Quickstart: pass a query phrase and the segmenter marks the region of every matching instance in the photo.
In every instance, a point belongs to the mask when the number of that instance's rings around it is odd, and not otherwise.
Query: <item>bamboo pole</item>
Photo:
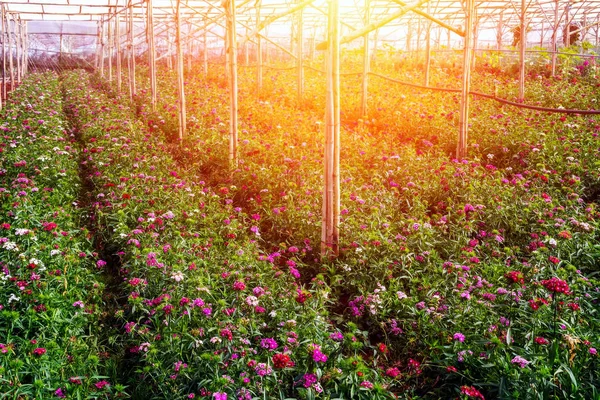
[[[136,83],[136,62],[135,58],[134,37],[134,25],[133,20],[134,12],[133,8],[134,6],[132,1],[130,0],[129,9],[129,41],[128,45],[129,53],[129,60],[130,92],[130,97],[131,99],[135,98],[137,90]]]
[[[99,28],[99,63],[97,66],[97,70],[99,67],[101,77],[104,77],[104,58],[105,60],[104,45],[105,41],[104,40],[104,17],[101,17]]]
[[[361,99],[361,117],[367,117],[368,101],[368,75],[370,71],[370,64],[369,33],[367,32],[363,38],[364,47],[363,52],[363,72],[362,76]],[[365,0],[365,12],[364,17],[366,26],[370,23],[370,0]]]
[[[555,76],[556,72],[557,53],[558,49],[557,44],[557,37],[559,25],[559,0],[555,0],[554,19],[554,23],[552,39],[552,55],[551,70],[552,76]]]
[[[113,47],[114,41],[111,20],[107,21],[107,43],[108,47],[107,51],[108,59],[108,77],[110,83],[111,81],[112,84],[113,78]]]
[[[13,13],[13,23],[15,35],[15,48],[16,56],[15,54],[16,62],[16,76],[17,84],[21,83],[22,79],[22,70],[21,59],[22,61],[21,52],[21,33],[20,26],[17,16]]]
[[[22,24],[22,28],[23,50],[22,55],[23,53],[23,63],[22,61],[23,69],[23,77],[25,77],[28,73],[28,64],[29,60],[28,53],[28,35],[27,22],[23,21],[19,18]]]
[[[431,55],[431,33],[432,23],[428,22],[426,29],[425,46],[426,44],[425,53],[425,72],[424,85],[429,86],[430,77]],[[430,14],[430,3],[427,3],[427,13]]]
[[[263,71],[262,66],[263,62],[262,51],[263,51],[262,46],[262,42],[260,32],[258,28],[260,23],[260,18],[261,0],[258,0],[256,7],[256,19],[257,31],[256,35],[257,51],[256,59],[257,69],[257,90],[260,95],[263,85]]]
[[[9,66],[10,76],[10,91],[14,90],[15,84],[15,79],[13,59],[12,39],[11,30],[10,17],[9,13],[5,13],[7,27],[8,45]]]
[[[339,105],[340,101],[339,90],[339,50],[340,46],[339,27],[339,6],[337,0],[329,0],[328,32],[327,73],[325,124],[325,151],[324,158],[325,168],[324,175],[325,181],[323,197],[322,233],[321,242],[321,256],[326,257],[337,257],[339,253],[339,225],[340,191],[339,167],[340,143],[340,112]]]
[[[156,54],[155,45],[154,28],[153,5],[152,0],[147,0],[146,18],[148,47],[149,65],[150,80],[151,92],[151,99],[152,111],[155,112],[157,105],[157,91],[156,68]]]
[[[121,64],[121,54],[120,31],[120,16],[115,7],[115,40],[116,62],[116,69],[117,87],[117,91],[120,95],[122,87]]]
[[[0,4],[0,14],[2,29],[2,67],[3,65],[2,72],[2,89],[0,97],[3,101],[7,98],[6,75],[6,44],[8,36],[7,33],[7,26],[5,18],[5,14],[6,12],[4,4]]]
[[[298,104],[302,104],[304,83],[303,64],[303,10],[302,8],[298,10],[297,25],[297,43],[296,47],[297,53],[297,98]],[[299,2],[302,0],[298,0]]]
[[[203,34],[203,70],[205,77],[208,75],[208,48],[207,35],[207,31],[205,30]]]
[[[472,39],[474,8],[474,0],[466,0],[465,36],[464,41],[462,84],[459,123],[459,136],[457,145],[456,158],[459,160],[467,156],[468,127],[469,107],[469,97],[471,66],[471,53]]]
[[[229,158],[232,168],[236,168],[238,164],[238,156],[237,152],[238,142],[238,93],[237,70],[236,28],[236,11],[235,0],[225,0],[224,4],[226,13],[227,50],[228,58],[228,69],[230,92],[230,139]]]
[[[525,91],[525,54],[527,35],[526,31],[527,27],[526,20],[526,5],[525,0],[521,0],[520,28],[520,37],[519,66],[520,64],[519,73],[519,101],[522,102],[524,101]]]
[[[187,135],[186,118],[187,120],[186,111],[186,105],[184,85],[184,65],[183,52],[181,40],[181,17],[180,8],[181,0],[177,0],[176,13],[176,31],[177,63],[178,89],[179,117],[179,140],[182,142]]]
[[[187,69],[189,74],[191,74],[192,68],[193,45],[192,29],[192,25],[190,21],[188,24],[188,34],[190,39],[186,41],[188,54],[187,55]]]

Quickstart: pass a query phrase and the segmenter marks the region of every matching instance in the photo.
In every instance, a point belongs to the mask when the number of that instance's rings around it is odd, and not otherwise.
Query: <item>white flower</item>
[[[11,250],[18,251],[18,247],[16,243],[9,241],[8,241],[3,244],[3,248],[10,251]]]
[[[20,301],[20,298],[15,295],[16,294],[11,294],[9,297],[8,302],[9,304],[14,301]]]
[[[251,306],[255,307],[258,306],[259,302],[257,297],[251,295],[246,298],[246,303]]]
[[[396,293],[399,300],[401,300],[405,298],[407,298],[407,296],[404,292],[400,291],[399,291]]]
[[[28,229],[20,228],[15,230],[15,235],[19,236],[26,235],[30,232]]]
[[[171,277],[173,279],[177,282],[178,282],[182,281],[185,277],[181,271],[177,271],[172,274]]]
[[[552,246],[556,246],[557,245],[557,241],[553,238],[550,238],[548,242],[548,244]]]

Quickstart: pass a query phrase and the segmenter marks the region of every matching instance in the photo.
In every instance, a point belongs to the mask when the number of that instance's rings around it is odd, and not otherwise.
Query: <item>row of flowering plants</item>
[[[85,73],[72,73],[65,77],[67,111],[78,123],[78,134],[84,147],[86,176],[92,184],[93,207],[98,234],[102,234],[105,250],[112,260],[120,281],[124,300],[114,316],[123,322],[118,337],[124,349],[120,366],[134,397],[242,399],[261,398],[386,398],[399,389],[393,378],[379,368],[371,368],[364,358],[374,354],[364,333],[355,324],[338,330],[331,323],[327,306],[330,289],[324,280],[303,281],[296,267],[310,243],[294,246],[283,243],[276,249],[265,247],[260,226],[261,215],[235,203],[236,188],[229,185],[209,186],[205,181],[212,176],[197,174],[174,160],[159,130],[148,129],[135,118],[125,99],[112,97],[90,84]]]
[[[473,101],[470,158],[456,161],[447,155],[454,148],[457,116],[451,94],[421,93],[375,80],[370,83],[370,116],[351,120],[358,86],[350,77],[343,85],[345,107],[342,161],[342,255],[335,263],[322,263],[311,246],[319,241],[320,204],[323,143],[321,138],[323,81],[307,73],[306,102],[296,105],[292,73],[273,72],[256,98],[252,73],[245,74],[240,89],[240,166],[234,171],[227,170],[227,94],[220,74],[212,71],[207,80],[192,73],[187,81],[191,135],[173,155],[189,169],[206,177],[206,182],[216,189],[226,181],[233,201],[256,216],[263,246],[276,250],[280,243],[300,249],[293,268],[304,279],[324,280],[331,287],[330,308],[338,325],[367,332],[365,365],[373,371],[376,364],[406,390],[477,397],[478,390],[493,397],[595,396],[598,321],[597,240],[598,147],[596,119],[506,110],[486,101]],[[560,80],[539,79],[528,83],[527,101],[548,106],[594,107],[593,87]],[[165,73],[158,113],[142,113],[151,129],[169,131],[176,123],[176,109],[170,77]],[[498,80],[509,98],[513,84],[509,78],[476,73],[476,90],[489,92]],[[437,86],[459,82],[459,75],[437,70],[432,78]],[[415,79],[408,70],[402,80]],[[548,95],[563,92],[566,98]]]
[[[121,392],[123,387],[108,387],[105,375],[107,363],[103,347],[98,339],[98,321],[102,319],[102,294],[104,286],[101,279],[102,263],[94,253],[89,233],[85,227],[85,210],[79,201],[81,186],[78,170],[78,147],[70,133],[61,108],[61,91],[58,76],[52,73],[31,74],[11,95],[1,116],[0,133],[0,391],[2,397],[16,399],[85,398],[101,398]]]

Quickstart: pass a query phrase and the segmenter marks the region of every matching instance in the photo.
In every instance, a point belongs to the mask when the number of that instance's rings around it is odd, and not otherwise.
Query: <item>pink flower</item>
[[[453,337],[454,340],[463,343],[465,339],[465,335],[459,332],[458,332],[454,334]]]
[[[595,348],[591,347],[590,349],[589,347],[589,352],[591,355],[595,355],[597,354],[597,350]]]
[[[94,384],[94,385],[96,388],[101,390],[102,389],[106,386],[110,386],[110,383],[108,381],[104,380],[103,380]]]
[[[233,284],[233,289],[237,291],[242,291],[246,289],[246,285],[241,281],[235,281]]]
[[[33,350],[33,354],[37,356],[40,356],[46,353],[48,351],[44,348],[37,348]]]
[[[59,398],[65,398],[66,396],[61,388],[58,388],[54,393],[55,396]]]
[[[227,393],[223,392],[216,392],[213,394],[213,398],[216,400],[227,400]]]
[[[516,364],[520,366],[520,368],[525,368],[530,362],[522,357],[517,355],[511,361],[511,363]]]

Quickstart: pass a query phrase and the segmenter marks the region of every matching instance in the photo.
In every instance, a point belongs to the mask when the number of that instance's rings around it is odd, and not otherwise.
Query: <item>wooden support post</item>
[[[541,48],[543,48],[544,42],[545,31],[544,28],[544,21],[541,22],[540,33],[540,44],[539,44]]]
[[[15,54],[16,62],[16,78],[17,84],[21,83],[22,79],[22,66],[21,62],[22,58],[21,53],[21,31],[17,16],[13,14],[13,20],[15,36],[15,46],[16,56]]]
[[[130,0],[130,4],[129,9],[130,13],[129,24],[130,25],[129,52],[131,67],[130,75],[131,89],[131,98],[135,98],[137,94],[136,75],[136,61],[135,57],[134,36],[134,8],[133,1]]]
[[[230,136],[229,159],[232,168],[236,168],[238,164],[238,156],[237,152],[238,144],[238,93],[237,70],[236,12],[235,0],[225,0],[224,3],[226,14],[226,24],[227,40],[226,47],[229,61],[228,66],[228,72],[230,95]]]
[[[28,53],[28,35],[27,22],[23,21],[19,18],[22,24],[22,28],[23,50],[22,55],[23,53],[23,59],[22,63],[23,67],[23,77],[25,77],[28,73],[28,64],[29,60]]]
[[[473,49],[471,55],[472,58],[471,63],[471,70],[475,70],[476,60],[476,53],[478,41],[479,27],[478,19],[477,14],[477,9],[476,6],[474,10],[473,25],[473,34],[472,32],[473,40]]]
[[[503,34],[503,10],[500,14],[499,18],[498,29],[496,38],[497,42],[497,50],[501,50],[502,48]]]
[[[256,58],[257,70],[257,77],[256,75],[257,83],[257,92],[260,94],[263,84],[263,72],[262,68],[263,60],[263,55],[262,42],[260,32],[260,15],[261,1],[259,0],[256,7],[256,20],[257,32],[256,36],[257,50]]]
[[[340,129],[339,54],[340,45],[339,28],[339,5],[337,0],[329,0],[328,31],[328,50],[326,54],[327,61],[325,128],[324,181],[322,226],[321,247],[321,256],[326,257],[337,257],[339,253],[339,226],[340,192],[339,158],[340,154]]]
[[[362,76],[361,97],[361,117],[367,117],[368,107],[368,75],[370,71],[370,64],[369,31],[364,35],[363,40],[364,47],[363,50],[363,72]],[[370,23],[370,0],[365,0],[365,4],[364,19],[365,26]]]
[[[8,37],[7,33],[7,29],[8,25],[6,23],[5,17],[5,13],[6,13],[4,4],[0,4],[0,14],[2,30],[2,84],[0,98],[5,101],[7,97],[7,90],[6,81],[7,77],[6,72],[6,46]]]
[[[431,34],[432,22],[427,22],[425,41],[426,48],[425,49],[425,72],[424,85],[429,87],[430,76],[431,54]],[[430,14],[430,3],[427,3],[427,13]]]
[[[205,30],[203,34],[203,70],[205,77],[208,75],[208,48],[207,35],[207,31]]]
[[[152,0],[147,1],[146,17],[148,48],[150,81],[151,91],[151,99],[152,111],[155,112],[157,104],[157,91],[156,68],[156,56],[155,43],[154,28],[153,7]]]
[[[299,105],[302,104],[304,83],[303,64],[304,53],[303,48],[303,10],[301,7],[298,11],[297,22],[296,26],[297,28],[297,32],[296,36],[297,42],[296,48],[297,52],[297,100]],[[299,2],[303,0],[298,0]]]
[[[524,102],[525,90],[525,71],[526,67],[525,62],[525,51],[526,47],[527,35],[526,10],[526,0],[521,0],[520,28],[520,34],[519,61],[520,65],[519,72],[519,95],[518,99],[520,102]]]
[[[191,75],[192,68],[193,46],[192,29],[192,25],[190,21],[188,24],[188,36],[189,38],[186,43],[187,43],[187,69],[189,74]]]
[[[113,78],[113,46],[114,42],[112,26],[110,19],[107,23],[107,41],[108,49],[107,47],[108,65],[108,76],[109,82],[112,82]]]
[[[180,8],[181,0],[177,0],[176,15],[176,42],[178,89],[179,123],[179,139],[182,145],[183,144],[183,140],[187,135],[186,118],[187,120],[186,111],[186,105],[184,85],[184,65],[183,52],[181,40],[181,17]]]
[[[96,67],[97,71],[99,68],[100,76],[104,78],[104,59],[105,55],[104,50],[104,17],[101,17],[101,18],[99,26],[98,47],[99,45],[98,54],[98,63]]]
[[[121,53],[120,30],[120,16],[115,6],[115,40],[116,62],[116,69],[117,87],[117,91],[120,95],[122,89],[121,62]]]
[[[6,21],[7,25],[8,45],[9,66],[10,74],[10,91],[14,90],[15,86],[15,77],[13,57],[13,49],[12,40],[14,32],[13,27],[11,27],[10,17],[10,13],[5,13]]]
[[[469,92],[470,88],[471,62],[471,53],[474,12],[474,0],[466,0],[465,36],[464,41],[462,87],[461,96],[459,122],[459,134],[456,154],[456,158],[460,160],[467,156],[468,129],[469,107]]]
[[[559,0],[555,0],[554,19],[554,23],[552,39],[552,52],[551,71],[553,77],[556,73],[556,66],[558,46],[557,45],[557,39],[559,24]]]

